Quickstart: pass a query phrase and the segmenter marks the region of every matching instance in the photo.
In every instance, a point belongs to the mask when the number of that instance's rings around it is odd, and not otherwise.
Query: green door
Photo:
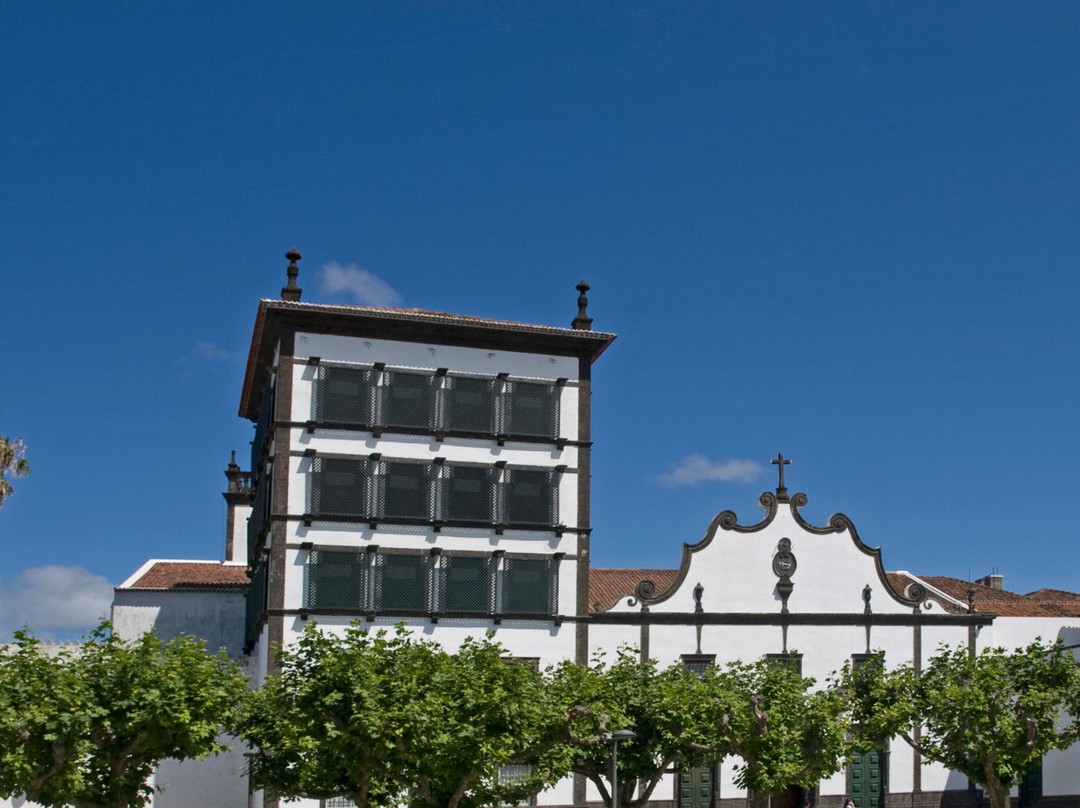
[[[1032,764],[1022,779],[1019,788],[1019,808],[1034,808],[1042,796],[1042,782],[1043,776],[1042,761],[1041,759]]]
[[[883,808],[882,789],[882,776],[881,753],[874,751],[856,757],[849,763],[848,772],[848,780],[849,792],[857,808]]]
[[[681,771],[679,775],[679,808],[712,808],[714,784],[714,767],[710,766]]]

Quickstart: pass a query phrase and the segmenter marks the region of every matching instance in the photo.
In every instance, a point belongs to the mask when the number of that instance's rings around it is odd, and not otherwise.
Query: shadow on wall
[[[1071,650],[1075,659],[1080,660],[1080,626],[1064,626],[1058,630],[1057,638],[1062,641],[1069,650]]]
[[[956,790],[966,790],[968,787],[968,780],[967,776],[959,772],[954,771],[950,771],[946,781],[945,790],[949,791]]]

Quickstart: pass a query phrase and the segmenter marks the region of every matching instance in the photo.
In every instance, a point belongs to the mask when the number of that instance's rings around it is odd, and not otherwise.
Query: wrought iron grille
[[[531,382],[514,381],[507,383],[503,392],[501,418],[498,431],[502,434],[535,437],[558,438],[559,409],[559,388],[553,385]]]
[[[380,553],[376,555],[375,574],[375,608],[381,611],[394,613],[407,612],[425,612],[430,610],[430,557],[413,554],[400,554]]]
[[[447,377],[443,393],[440,420],[442,427],[448,430],[483,433],[489,435],[495,433],[495,406],[496,388],[494,380],[468,377]]]
[[[500,522],[512,525],[556,525],[555,515],[558,511],[558,492],[556,482],[556,471],[551,470],[506,469],[503,475]]]
[[[306,573],[306,605],[311,608],[332,608],[355,609],[365,608],[367,604],[367,587],[369,568],[367,555],[359,552],[315,549],[310,551]]]
[[[448,465],[443,467],[440,483],[440,504],[439,515],[442,520],[449,522],[476,522],[488,524],[494,522],[495,500],[495,474],[492,468],[477,466],[452,466]]]
[[[373,393],[376,372],[369,369],[319,364],[314,389],[313,411],[315,420],[321,422],[360,425],[372,424],[373,419]]]
[[[377,421],[380,426],[412,428],[430,430],[434,429],[434,393],[436,377],[432,375],[392,371],[383,371],[383,384],[378,388],[380,405],[377,415]]]
[[[312,461],[311,483],[308,492],[307,512],[317,516],[370,517],[372,513],[371,479],[372,463],[366,459],[315,457]]]
[[[386,519],[427,520],[433,519],[432,498],[431,464],[408,462],[382,462],[378,464],[377,508],[375,514]]]
[[[474,556],[442,556],[439,571],[439,608],[444,611],[461,612],[490,613],[494,611],[494,566],[491,558]]]
[[[504,562],[502,574],[500,612],[510,614],[555,614],[557,607],[557,562],[553,560],[537,559],[507,558]]]

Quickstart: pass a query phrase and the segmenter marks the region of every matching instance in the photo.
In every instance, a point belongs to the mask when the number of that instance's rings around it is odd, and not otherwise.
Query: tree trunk
[[[990,808],[1010,808],[1011,804],[1010,792],[1010,788],[1001,784],[999,780],[994,782],[981,784],[985,790],[989,800]]]
[[[762,792],[748,791],[747,804],[748,808],[769,808],[770,804],[770,794]]]

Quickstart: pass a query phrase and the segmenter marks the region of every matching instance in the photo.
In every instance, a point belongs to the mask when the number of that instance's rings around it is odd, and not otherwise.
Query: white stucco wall
[[[242,656],[245,606],[244,594],[235,592],[208,592],[119,589],[115,592],[112,610],[113,625],[118,635],[126,639],[132,639],[149,630],[154,630],[165,641],[184,634],[204,639],[209,651],[225,650],[231,658]]]

